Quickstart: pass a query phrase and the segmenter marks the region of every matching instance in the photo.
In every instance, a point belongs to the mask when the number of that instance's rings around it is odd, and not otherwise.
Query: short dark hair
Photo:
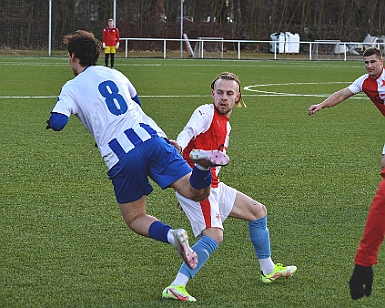
[[[378,56],[376,57],[380,59],[382,58],[382,54],[380,49],[376,47],[370,47],[368,48],[364,51],[363,56],[364,57],[375,55]]]
[[[78,30],[73,34],[69,34],[63,37],[63,43],[67,45],[69,55],[75,54],[75,57],[79,59],[79,63],[84,66],[96,65],[101,51],[101,42],[97,39],[95,37],[93,33],[82,30]]]

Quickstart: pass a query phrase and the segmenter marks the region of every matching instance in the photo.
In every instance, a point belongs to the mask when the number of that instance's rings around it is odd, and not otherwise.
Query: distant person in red
[[[365,295],[370,296],[372,288],[373,278],[373,271],[372,266],[378,263],[377,257],[380,247],[384,239],[385,231],[385,169],[383,169],[381,173],[382,178],[383,178],[379,185],[379,187],[373,199],[368,215],[363,235],[360,242],[359,247],[356,253],[354,261],[355,265],[353,273],[350,282],[350,291],[352,299],[359,299]]]
[[[108,27],[107,27],[103,30],[102,41],[102,46],[105,51],[105,66],[107,66],[108,68],[109,57],[111,54],[111,68],[114,68],[115,57],[116,51],[119,47],[120,37],[118,28],[114,27],[114,20],[109,18],[108,23]]]

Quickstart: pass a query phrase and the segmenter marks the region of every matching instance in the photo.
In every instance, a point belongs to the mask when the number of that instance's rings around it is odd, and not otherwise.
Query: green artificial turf
[[[205,60],[193,59],[116,59],[116,67],[128,76],[137,89],[145,111],[160,125],[171,139],[176,138],[196,106],[211,102],[210,82],[222,71],[230,71],[238,75],[244,88],[242,94],[247,107],[236,108],[231,117],[232,132],[228,153],[231,158],[230,165],[221,169],[221,180],[265,204],[267,208],[273,261],[299,267],[297,273],[290,279],[281,279],[270,285],[262,285],[259,281],[259,266],[249,239],[247,224],[243,221],[228,219],[225,224],[224,241],[205,266],[188,285],[188,291],[197,299],[197,303],[183,303],[161,299],[162,290],[172,282],[181,264],[181,260],[172,246],[138,236],[126,227],[116,203],[111,184],[106,175],[106,167],[90,135],[75,117],[71,118],[66,128],[60,132],[45,129],[45,124],[62,85],[73,76],[66,57],[43,58],[0,57],[0,129],[1,177],[0,218],[0,307],[179,307],[187,305],[197,307],[382,307],[385,299],[384,249],[380,250],[379,263],[374,269],[375,275],[372,296],[355,301],[350,299],[348,284],[354,266],[353,259],[362,234],[369,206],[380,181],[380,159],[384,138],[384,119],[371,102],[361,94],[333,108],[308,116],[307,109],[311,104],[319,103],[330,94],[347,85],[365,72],[362,62],[254,61]],[[175,227],[184,227],[192,234],[188,220],[176,206],[176,199],[172,190],[162,191],[154,185],[154,191],[148,198],[148,212]]]

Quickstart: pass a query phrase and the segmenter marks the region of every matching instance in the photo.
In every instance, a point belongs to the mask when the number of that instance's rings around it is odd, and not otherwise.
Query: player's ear
[[[75,58],[75,54],[73,51],[70,55],[69,53],[69,57],[70,57],[72,62],[73,62]]]

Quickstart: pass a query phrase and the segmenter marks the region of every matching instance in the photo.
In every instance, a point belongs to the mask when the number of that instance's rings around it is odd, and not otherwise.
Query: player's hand
[[[102,48],[105,49],[106,47],[105,43],[103,42],[102,44]]]
[[[350,289],[350,293],[353,300],[359,299],[365,295],[368,297],[371,293],[373,280],[373,271],[372,267],[366,267],[358,265],[355,265],[355,267],[351,278],[349,283]]]
[[[308,115],[311,115],[320,110],[321,110],[321,108],[319,104],[317,105],[313,105],[308,108]]]
[[[46,128],[47,129],[52,129],[52,127],[50,125],[50,120],[49,119],[45,122],[47,123]]]
[[[178,142],[174,140],[169,140],[170,143],[176,148],[179,153],[183,152],[182,151],[182,147],[178,144]]]
[[[115,48],[118,49],[119,47],[119,42],[117,43],[116,44]]]

